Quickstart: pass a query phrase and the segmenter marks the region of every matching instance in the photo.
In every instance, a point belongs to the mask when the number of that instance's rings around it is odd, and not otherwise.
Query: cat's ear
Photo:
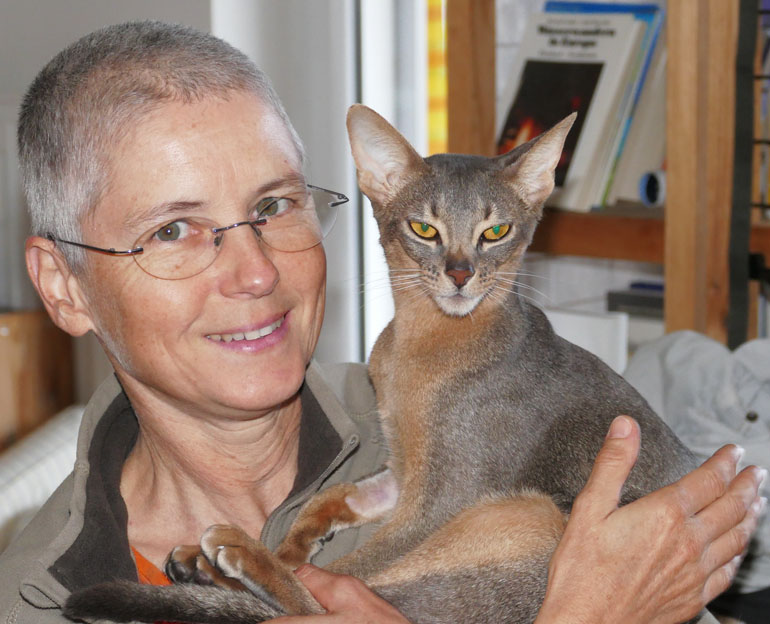
[[[404,184],[407,178],[426,167],[424,161],[403,136],[379,114],[364,105],[355,104],[350,107],[347,116],[347,128],[353,156],[357,170],[358,182],[362,191],[375,203],[381,203],[394,195],[397,190]]]
[[[550,129],[527,143],[499,157],[504,164],[503,175],[509,178],[523,201],[529,206],[539,208],[553,191],[555,170],[559,162],[566,137],[578,114],[574,112]]]

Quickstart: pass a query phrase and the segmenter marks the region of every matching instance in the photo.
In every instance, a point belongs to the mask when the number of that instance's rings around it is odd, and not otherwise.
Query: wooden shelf
[[[534,236],[530,250],[550,254],[635,261],[662,264],[664,260],[664,210],[657,208],[629,207],[589,213],[579,213],[547,208]],[[770,261],[770,223],[753,225],[749,247],[753,253],[763,253]]]
[[[44,310],[0,312],[0,450],[41,424],[60,410],[73,403],[73,370],[71,337],[55,327]]]
[[[664,232],[663,211],[659,209],[616,210],[588,213],[578,213],[546,208],[543,218],[536,231],[530,250],[554,254],[660,263],[664,262]]]

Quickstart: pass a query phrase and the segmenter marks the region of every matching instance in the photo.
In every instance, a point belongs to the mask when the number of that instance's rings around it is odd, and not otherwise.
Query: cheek
[[[99,338],[109,353],[127,371],[133,370],[138,363],[137,354],[151,355],[161,349],[165,339],[176,335],[189,325],[189,320],[179,313],[194,310],[195,289],[174,287],[173,282],[163,282],[148,277],[135,266],[119,266],[112,271],[108,265],[92,272],[89,288],[89,305]]]
[[[279,268],[282,283],[293,291],[301,305],[302,312],[299,320],[302,324],[302,329],[306,334],[305,340],[314,346],[320,332],[320,326],[323,318],[325,299],[326,271],[326,259],[323,247],[319,245],[309,250],[295,254],[287,254],[283,269]]]

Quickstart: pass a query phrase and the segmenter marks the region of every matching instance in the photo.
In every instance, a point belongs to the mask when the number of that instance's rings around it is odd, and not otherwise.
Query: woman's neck
[[[296,476],[301,412],[301,399],[297,396],[278,410],[247,419],[203,418],[199,415],[191,416],[175,409],[130,397],[138,416],[140,432],[136,443],[124,465],[121,480],[121,493],[128,508],[128,533],[130,543],[153,563],[160,566],[171,549],[176,545],[197,543],[203,531],[212,524],[235,524],[258,537],[267,518],[291,491]]]

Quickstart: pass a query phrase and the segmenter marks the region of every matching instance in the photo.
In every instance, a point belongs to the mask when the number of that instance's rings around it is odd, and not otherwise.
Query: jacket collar
[[[137,580],[136,568],[127,539],[127,511],[119,489],[122,466],[138,436],[138,424],[132,407],[115,376],[111,375],[97,390],[86,408],[79,433],[68,521],[21,587],[22,596],[37,607],[50,608],[61,606],[72,591],[100,582],[117,579]],[[298,473],[291,494],[268,521],[292,504],[307,498],[319,488],[324,478],[343,462],[359,443],[358,427],[327,383],[320,367],[313,361],[307,371],[305,384],[302,389],[303,411],[301,424]]]

